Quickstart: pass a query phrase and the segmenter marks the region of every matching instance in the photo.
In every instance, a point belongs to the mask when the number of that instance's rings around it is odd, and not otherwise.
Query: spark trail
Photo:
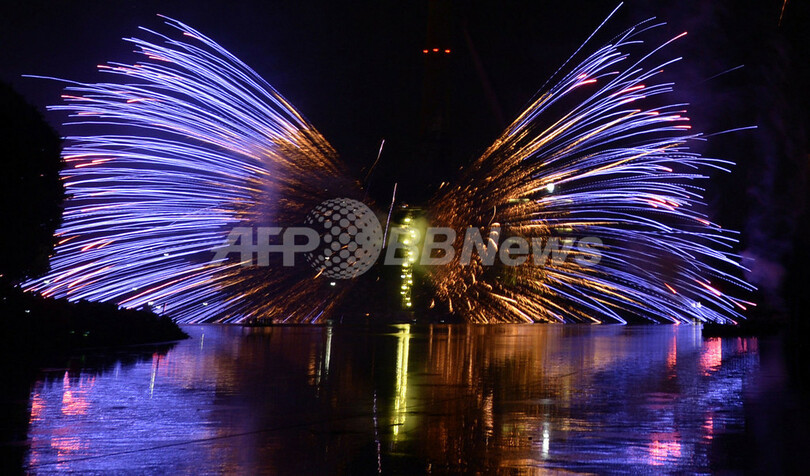
[[[427,273],[436,291],[436,301],[473,322],[611,322],[624,322],[630,317],[673,322],[711,321],[731,322],[750,304],[726,294],[719,289],[751,289],[732,272],[740,266],[733,252],[735,233],[723,230],[704,215],[700,184],[709,169],[726,169],[731,163],[690,153],[687,143],[701,139],[701,134],[691,132],[684,104],[666,104],[664,98],[674,85],[656,80],[662,70],[678,59],[655,62],[656,53],[683,34],[658,47],[645,49],[643,33],[657,26],[645,21],[628,30],[581,61],[522,112],[488,150],[467,169],[460,183],[434,199],[429,208],[430,222],[459,229],[456,248],[461,247],[464,227],[473,226],[496,231],[500,237],[523,236],[549,248],[572,239],[595,237],[604,243],[595,250],[601,257],[597,264],[577,259],[593,257],[592,251],[572,248],[563,262],[548,260],[537,265],[530,255],[523,266],[484,267],[479,259],[463,267],[457,256],[449,266],[432,268]]]
[[[362,187],[348,175],[332,146],[282,96],[245,64],[203,34],[176,20],[166,19],[171,34],[142,29],[150,40],[129,38],[141,59],[133,64],[109,63],[98,67],[112,79],[103,83],[68,82],[62,104],[50,109],[70,112],[70,124],[80,132],[67,138],[65,182],[69,196],[50,274],[24,284],[24,288],[50,296],[115,302],[126,307],[157,306],[180,322],[238,322],[258,318],[284,322],[318,322],[328,317],[352,284],[336,287],[308,265],[285,269],[274,257],[267,267],[244,266],[231,260],[210,261],[232,227],[299,226],[314,206],[333,197],[363,198]],[[472,322],[625,322],[629,317],[676,322],[737,320],[749,304],[725,292],[751,288],[734,275],[740,264],[733,250],[736,235],[715,225],[702,211],[701,184],[711,169],[726,169],[732,164],[690,152],[687,144],[703,137],[691,131],[684,104],[666,104],[665,97],[674,85],[657,80],[661,71],[677,60],[655,61],[666,44],[650,49],[643,42],[645,32],[656,26],[646,21],[628,30],[575,65],[559,69],[560,81],[542,93],[464,173],[457,185],[442,188],[426,209],[430,224],[464,230],[471,226],[531,238],[544,245],[561,240],[596,236],[602,241],[599,264],[586,267],[573,258],[589,254],[575,247],[564,262],[485,267],[478,260],[465,267],[457,261],[425,270],[434,294],[433,303]]]

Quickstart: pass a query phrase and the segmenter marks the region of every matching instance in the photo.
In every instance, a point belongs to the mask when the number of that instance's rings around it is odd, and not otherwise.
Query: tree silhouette
[[[61,158],[61,141],[57,133],[50,127],[36,108],[26,102],[10,85],[0,82],[0,199],[0,275],[0,281],[14,282],[43,273],[48,269],[49,256],[53,251],[55,242],[54,233],[61,221],[62,205],[65,193],[59,174],[64,164]]]

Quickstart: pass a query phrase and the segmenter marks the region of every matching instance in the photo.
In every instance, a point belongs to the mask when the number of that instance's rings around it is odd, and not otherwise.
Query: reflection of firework
[[[281,269],[280,259],[261,269],[230,262],[210,265],[211,249],[222,244],[229,229],[238,226],[301,226],[314,206],[336,196],[360,198],[360,186],[348,178],[333,149],[293,107],[253,71],[213,41],[178,21],[166,23],[183,33],[183,41],[152,32],[163,44],[131,39],[145,59],[133,65],[110,63],[100,69],[126,81],[93,84],[71,83],[64,97],[68,104],[52,108],[72,112],[77,124],[108,129],[105,134],[71,137],[64,159],[72,166],[64,175],[71,198],[67,205],[51,275],[25,284],[30,289],[71,299],[114,300],[127,307],[164,306],[179,321],[234,321],[268,317],[278,321],[313,322],[326,318],[347,289],[309,266]],[[728,320],[743,303],[720,292],[715,281],[747,286],[714,266],[738,266],[726,250],[734,240],[694,209],[702,201],[692,181],[704,177],[702,170],[725,164],[687,151],[685,143],[700,136],[689,132],[682,105],[655,106],[650,100],[670,90],[671,85],[653,82],[665,63],[647,66],[651,55],[632,60],[647,23],[629,30],[587,58],[539,97],[465,173],[459,185],[444,188],[425,213],[435,226],[492,228],[498,223],[503,236],[518,235],[537,239],[599,237],[604,244],[600,265],[588,268],[575,259],[544,266],[484,269],[478,262],[463,267],[456,261],[428,272],[438,303],[474,322],[517,321],[622,320],[627,313],[671,321]],[[581,102],[566,110],[563,104],[576,95]],[[120,126],[129,127],[131,135],[120,135]]]

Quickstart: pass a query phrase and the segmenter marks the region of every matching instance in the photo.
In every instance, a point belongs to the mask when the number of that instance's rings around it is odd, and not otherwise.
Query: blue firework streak
[[[458,186],[452,187],[433,201],[431,221],[463,230],[466,226],[489,228],[504,236],[530,237],[547,248],[550,242],[596,237],[604,244],[596,250],[602,258],[595,264],[587,259],[594,250],[573,249],[562,263],[548,260],[537,266],[530,257],[525,266],[487,268],[478,260],[462,267],[457,256],[449,266],[432,268],[429,274],[439,302],[473,322],[511,321],[516,322],[624,321],[632,315],[657,321],[686,322],[701,321],[732,322],[749,303],[723,293],[720,288],[752,289],[729,271],[740,268],[738,257],[731,253],[736,234],[721,229],[698,210],[705,207],[696,182],[706,178],[706,169],[726,169],[730,162],[703,157],[688,150],[687,143],[702,137],[690,132],[684,104],[662,104],[661,96],[672,90],[672,85],[655,79],[675,59],[658,63],[653,60],[656,52],[685,33],[660,46],[645,50],[642,33],[658,26],[649,21],[638,24],[587,57],[547,91],[543,92],[468,170]],[[555,114],[561,104],[575,104]],[[462,246],[460,232],[456,247]]]
[[[130,39],[144,59],[132,65],[111,63],[99,67],[117,81],[91,84],[69,83],[63,104],[51,109],[68,111],[86,134],[69,137],[64,157],[71,167],[63,174],[70,195],[50,275],[24,284],[27,289],[70,299],[111,300],[127,307],[162,305],[178,321],[240,321],[252,318],[271,318],[277,321],[313,322],[327,318],[348,287],[331,288],[315,270],[304,267],[282,269],[277,261],[267,268],[244,267],[233,261],[209,262],[233,226],[298,225],[315,205],[334,196],[360,198],[360,186],[349,178],[331,146],[283,97],[246,65],[207,37],[176,20],[165,20],[179,35],[169,36],[146,30],[153,40]],[[690,132],[682,105],[654,104],[673,85],[654,82],[664,64],[651,63],[651,53],[636,57],[628,51],[641,48],[640,34],[652,26],[646,23],[634,27],[569,70],[557,84],[542,94],[464,174],[459,185],[448,188],[432,201],[428,213],[433,225],[498,227],[505,233],[548,240],[551,236],[598,237],[604,242],[598,266],[580,266],[574,259],[537,266],[486,269],[477,262],[465,267],[457,261],[427,271],[438,303],[474,322],[535,321],[623,321],[628,314],[673,321],[709,320],[723,322],[737,318],[745,303],[721,292],[722,287],[748,288],[746,283],[720,270],[739,266],[731,250],[735,238],[700,213],[700,189],[692,183],[705,177],[706,168],[725,168],[729,163],[689,153],[686,143],[701,136]]]
[[[320,318],[335,303],[336,293],[312,282],[313,269],[274,273],[268,269],[242,268],[238,262],[211,263],[213,249],[221,246],[232,227],[300,223],[311,208],[329,197],[358,195],[359,186],[346,178],[336,154],[318,132],[280,95],[255,72],[210,39],[179,21],[167,19],[166,23],[183,34],[180,40],[144,29],[160,43],[130,38],[145,59],[132,65],[115,63],[99,66],[101,71],[113,75],[115,82],[94,84],[70,83],[63,97],[67,103],[50,109],[69,111],[74,120],[69,123],[93,134],[69,136],[64,158],[70,167],[63,175],[69,195],[51,274],[26,284],[26,288],[73,300],[112,300],[126,307],[159,306],[181,321],[237,321],[270,313],[283,320],[311,321]]]

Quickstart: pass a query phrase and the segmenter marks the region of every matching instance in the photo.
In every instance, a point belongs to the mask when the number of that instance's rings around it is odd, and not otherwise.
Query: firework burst
[[[143,59],[133,65],[114,63],[99,66],[100,71],[113,75],[114,82],[89,84],[70,83],[63,97],[65,104],[50,109],[68,111],[73,119],[69,124],[91,134],[68,136],[64,157],[70,167],[63,175],[69,196],[50,275],[25,285],[28,289],[73,300],[112,300],[125,307],[166,306],[171,315],[181,321],[237,321],[266,315],[306,322],[319,319],[337,302],[334,290],[324,288],[312,269],[291,268],[280,274],[275,267],[244,267],[230,260],[211,264],[212,249],[220,247],[232,227],[303,223],[307,213],[317,204],[336,195],[357,197],[360,185],[348,179],[330,144],[278,93],[246,65],[198,31],[169,18],[165,23],[183,35],[180,40],[145,29],[155,42],[130,37]]]
[[[125,307],[162,306],[180,322],[215,321],[236,322],[259,317],[285,322],[315,322],[326,318],[349,287],[333,287],[311,267],[284,268],[272,258],[269,267],[246,267],[233,261],[210,262],[214,251],[234,227],[303,225],[307,213],[322,201],[336,197],[362,198],[361,187],[349,177],[331,146],[283,97],[246,65],[210,39],[179,21],[166,19],[175,36],[144,30],[153,40],[129,39],[143,58],[134,64],[109,63],[98,67],[115,80],[108,83],[68,83],[63,104],[51,108],[71,113],[71,124],[86,134],[68,137],[64,178],[70,196],[50,274],[23,286],[51,296],[116,302]],[[683,104],[662,105],[661,97],[673,87],[655,79],[668,62],[653,63],[654,50],[644,53],[640,35],[653,25],[644,23],[630,29],[570,69],[557,84],[541,94],[463,175],[458,185],[443,189],[426,210],[431,224],[462,229],[474,226],[548,243],[553,239],[600,238],[600,263],[588,267],[574,259],[537,265],[530,260],[518,267],[484,267],[479,259],[463,267],[458,260],[427,271],[437,304],[474,322],[545,321],[623,321],[630,315],[669,321],[730,321],[745,303],[720,291],[725,287],[749,287],[726,271],[739,266],[731,250],[735,237],[703,216],[699,182],[710,168],[725,168],[729,163],[688,152],[687,143],[701,136],[690,132]],[[573,248],[571,258],[587,253]]]
[[[432,201],[430,221],[461,230],[469,226],[493,230],[500,236],[528,237],[542,250],[565,248],[568,255],[561,263],[550,260],[535,263],[533,253],[522,266],[484,267],[479,259],[462,267],[457,256],[449,266],[431,268],[429,276],[440,302],[473,322],[511,321],[516,322],[626,321],[631,316],[675,322],[709,321],[729,322],[750,304],[722,293],[719,288],[750,288],[745,282],[725,271],[739,268],[737,257],[731,253],[736,234],[723,230],[703,214],[699,184],[708,169],[724,169],[731,163],[704,157],[688,151],[687,143],[702,138],[690,130],[684,104],[663,104],[661,96],[672,91],[672,84],[657,81],[657,76],[674,61],[654,62],[654,54],[669,43],[645,51],[641,33],[657,26],[643,21],[581,61],[548,90],[543,92],[466,172],[459,185],[450,188]],[[597,250],[582,250],[569,245],[583,238],[598,238]],[[591,258],[594,251],[601,256],[597,264]]]

